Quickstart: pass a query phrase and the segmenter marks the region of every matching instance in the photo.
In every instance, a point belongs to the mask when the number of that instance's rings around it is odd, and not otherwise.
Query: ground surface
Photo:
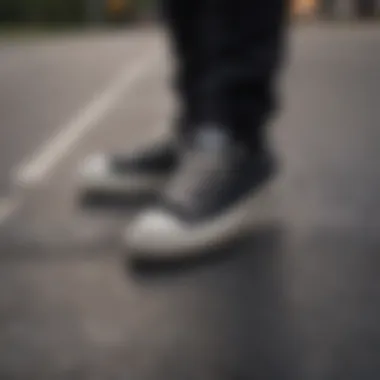
[[[282,379],[323,380],[378,379],[380,375],[380,233],[380,172],[377,165],[380,160],[380,75],[380,27],[300,27],[292,32],[290,56],[283,85],[284,111],[271,130],[272,145],[282,158],[284,168],[271,190],[261,201],[262,213],[252,216],[254,222],[266,221],[263,227],[254,229],[250,239],[224,253],[221,258],[167,268],[131,268],[117,238],[118,229],[131,218],[130,211],[86,213],[76,206],[77,183],[76,166],[87,154],[98,151],[131,149],[165,133],[173,104],[166,87],[168,64],[161,34],[152,30],[121,32],[0,44],[0,123],[1,149],[0,172],[0,378],[27,380],[120,380],[223,380]]]

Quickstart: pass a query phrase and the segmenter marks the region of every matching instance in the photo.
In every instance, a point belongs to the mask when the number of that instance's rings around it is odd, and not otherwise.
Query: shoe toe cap
[[[106,155],[102,154],[98,154],[90,156],[86,159],[80,169],[80,175],[85,178],[96,178],[103,177],[107,172],[109,168],[109,160]]]
[[[128,230],[125,236],[126,242],[129,247],[135,250],[141,251],[158,252],[163,252],[171,250],[180,249],[182,245],[186,243],[187,237],[189,231],[186,225],[173,216],[161,210],[158,209],[152,210],[141,215]]]

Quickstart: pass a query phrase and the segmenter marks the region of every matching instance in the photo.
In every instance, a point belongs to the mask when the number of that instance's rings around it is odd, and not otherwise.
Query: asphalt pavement
[[[259,202],[261,210],[252,217],[252,236],[208,259],[167,266],[131,266],[117,236],[136,210],[85,210],[78,205],[79,178],[76,167],[89,154],[101,151],[126,151],[170,134],[170,116],[175,105],[168,84],[171,66],[163,33],[154,29],[119,31],[0,44],[0,365],[0,379],[41,380],[222,380],[280,379],[321,380],[379,379],[380,373],[380,194],[380,126],[380,26],[297,26],[291,31],[289,52],[281,83],[282,109],[267,131],[282,164],[281,172]]]

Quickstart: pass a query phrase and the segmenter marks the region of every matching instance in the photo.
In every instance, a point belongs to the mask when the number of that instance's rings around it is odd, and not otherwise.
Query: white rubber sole
[[[132,225],[127,228],[124,234],[124,239],[126,247],[130,249],[139,257],[144,258],[161,259],[185,256],[191,255],[192,253],[222,245],[247,232],[252,225],[252,216],[257,212],[262,214],[262,208],[268,206],[267,204],[263,205],[261,201],[265,191],[265,187],[262,190],[239,203],[232,208],[222,216],[206,222],[199,226],[195,227],[182,223],[177,219],[164,213],[158,209],[153,209],[142,213]],[[261,218],[261,222],[265,221]]]

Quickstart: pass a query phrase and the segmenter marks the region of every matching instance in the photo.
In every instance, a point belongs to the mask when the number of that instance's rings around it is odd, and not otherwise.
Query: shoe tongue
[[[212,151],[219,150],[224,148],[229,145],[231,140],[230,137],[226,131],[224,131],[217,127],[206,127],[208,128],[203,128],[198,131],[195,136],[194,142],[196,147],[203,150]]]

